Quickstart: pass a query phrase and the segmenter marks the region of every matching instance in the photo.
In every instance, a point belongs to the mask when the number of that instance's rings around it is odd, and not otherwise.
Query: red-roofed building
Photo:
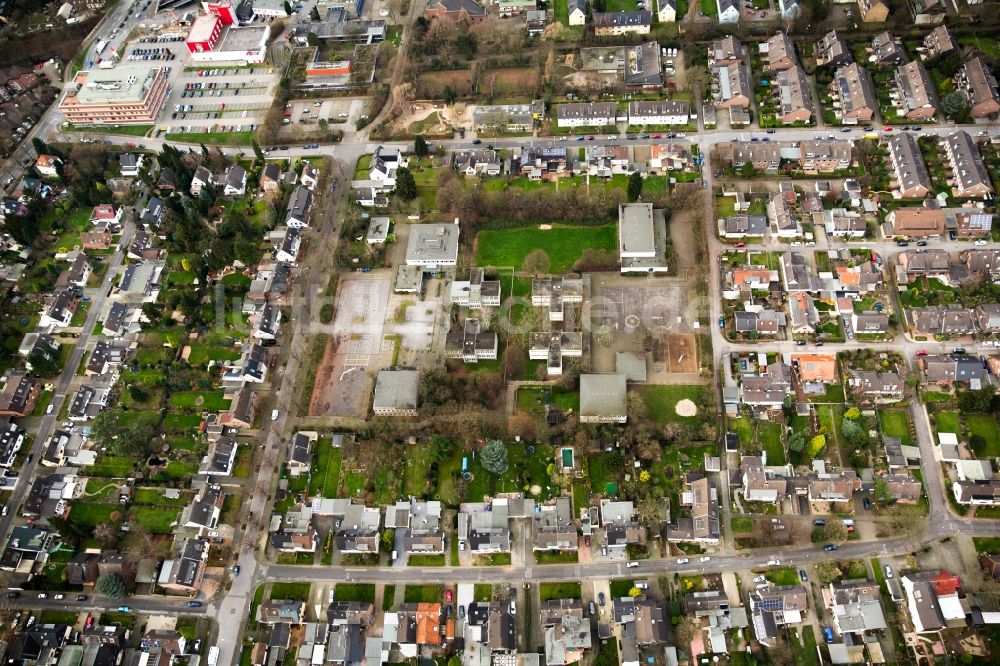
[[[108,225],[114,225],[120,223],[123,207],[116,210],[114,206],[110,204],[101,204],[94,207],[91,218],[91,223],[95,225],[101,224]]]
[[[186,40],[186,44],[190,53],[199,53],[212,51],[219,39],[223,26],[223,20],[216,14],[199,15],[192,25]]]
[[[933,577],[931,581],[938,596],[954,594],[960,589],[960,581],[957,576],[946,571],[942,570]]]

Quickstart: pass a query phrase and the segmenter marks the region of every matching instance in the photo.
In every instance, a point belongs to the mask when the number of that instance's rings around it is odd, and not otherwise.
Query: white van
[[[271,420],[272,422],[277,420],[279,416],[279,411],[278,409],[274,409],[271,413]]]

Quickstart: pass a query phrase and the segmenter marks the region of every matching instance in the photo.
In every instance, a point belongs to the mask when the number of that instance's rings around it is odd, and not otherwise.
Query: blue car
[[[834,640],[834,636],[831,627],[828,626],[824,626],[823,629],[824,638],[827,643],[832,643]]]

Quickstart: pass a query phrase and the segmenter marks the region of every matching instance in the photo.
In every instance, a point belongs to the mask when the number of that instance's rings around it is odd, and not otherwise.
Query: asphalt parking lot
[[[171,91],[158,124],[158,130],[166,128],[173,132],[236,131],[252,131],[265,117],[273,99],[272,91],[276,81],[276,75],[273,68],[268,66],[229,69],[208,67],[192,69],[189,63],[187,69],[183,66],[175,67],[171,77]]]
[[[317,122],[322,119],[331,123],[346,122],[350,114],[352,104],[352,100],[348,98],[340,98],[324,100],[294,100],[290,103],[293,107],[285,110],[292,112],[290,118],[292,123]]]

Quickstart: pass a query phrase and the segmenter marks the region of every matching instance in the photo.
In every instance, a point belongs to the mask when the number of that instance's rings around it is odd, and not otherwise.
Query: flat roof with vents
[[[82,73],[77,77],[78,89],[75,96],[79,103],[88,104],[127,103],[131,102],[142,103],[147,93],[160,69],[144,63],[143,65],[120,66],[110,70],[94,70]]]
[[[459,237],[459,224],[417,224],[409,226],[409,236],[406,255],[406,264],[413,266],[421,266],[430,268],[443,265],[455,265],[457,261]]]

